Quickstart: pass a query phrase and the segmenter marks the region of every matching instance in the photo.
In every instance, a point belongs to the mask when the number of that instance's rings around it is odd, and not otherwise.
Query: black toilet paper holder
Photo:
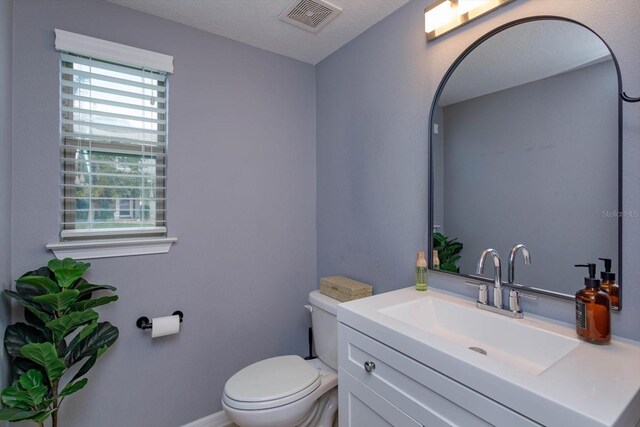
[[[137,327],[143,330],[151,329],[152,327],[152,322],[148,317],[144,316],[137,318],[136,325]],[[181,324],[183,321],[184,313],[183,315],[182,311],[177,310],[179,311],[174,311],[172,314],[173,316],[178,315]]]

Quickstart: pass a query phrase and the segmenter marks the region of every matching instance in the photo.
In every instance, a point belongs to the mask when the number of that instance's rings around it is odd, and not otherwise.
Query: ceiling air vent
[[[291,24],[311,32],[317,33],[340,13],[341,9],[322,0],[295,0],[290,5],[280,16],[280,20]]]

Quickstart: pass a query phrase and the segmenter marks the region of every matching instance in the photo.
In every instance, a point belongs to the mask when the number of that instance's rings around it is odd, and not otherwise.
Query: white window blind
[[[166,236],[166,185],[167,111],[167,73],[110,62],[86,56],[62,52],[61,57],[61,133],[62,239],[146,236],[151,235]]]

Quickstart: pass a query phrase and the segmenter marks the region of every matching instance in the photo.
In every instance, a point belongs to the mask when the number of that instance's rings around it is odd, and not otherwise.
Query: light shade
[[[453,3],[449,0],[444,0],[431,9],[430,9],[428,13],[425,12],[425,32],[429,33],[449,23],[453,19],[454,15]]]
[[[465,24],[490,12],[515,0],[435,0],[430,6],[425,9],[425,28],[426,36],[428,41],[433,40]]]

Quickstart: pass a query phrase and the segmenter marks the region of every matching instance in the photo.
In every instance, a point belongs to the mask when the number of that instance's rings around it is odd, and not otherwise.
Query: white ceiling
[[[290,4],[292,0],[107,0],[111,2],[216,34],[263,49],[290,57],[311,64],[317,63],[379,21],[410,1],[408,0],[326,0],[331,4],[342,9],[341,13],[323,29],[315,34],[279,20],[279,16]]]
[[[449,80],[439,100],[439,105],[444,106],[549,77],[606,59],[611,54],[604,43],[591,31],[579,25],[565,21],[549,20],[541,20],[518,25],[501,32],[484,42],[463,60]]]

